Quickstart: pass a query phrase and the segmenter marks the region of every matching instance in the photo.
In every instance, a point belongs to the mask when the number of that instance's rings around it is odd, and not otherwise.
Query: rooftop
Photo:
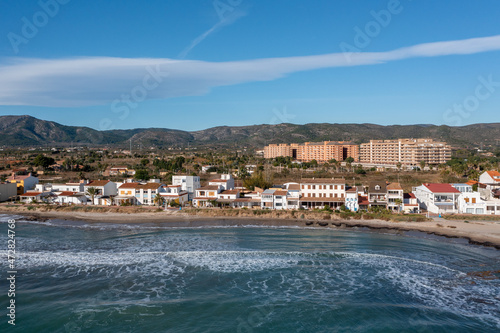
[[[391,183],[389,184],[388,184],[386,188],[389,190],[403,190],[400,184],[401,183]]]
[[[299,182],[302,184],[345,184],[345,179],[324,178],[304,178]]]
[[[207,191],[208,190],[218,190],[219,188],[219,186],[215,185],[209,185],[207,186],[201,187],[196,190],[198,191],[203,190]]]
[[[87,184],[84,186],[91,187],[100,186],[104,186],[110,182],[109,180],[94,180],[92,181],[91,181]]]
[[[462,193],[451,185],[444,183],[424,183],[426,184],[422,184],[433,193]]]

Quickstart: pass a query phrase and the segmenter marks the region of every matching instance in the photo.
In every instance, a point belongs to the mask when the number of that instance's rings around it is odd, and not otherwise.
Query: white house
[[[240,197],[235,199],[234,202],[234,207],[239,208],[260,208],[261,206],[261,195],[263,191],[262,189],[256,188],[255,187],[255,191],[240,193]]]
[[[301,194],[300,203],[303,208],[324,208],[325,205],[335,209],[343,205],[345,202],[346,191],[345,186],[345,179],[316,178],[304,179],[303,178],[300,183]]]
[[[108,180],[93,180],[84,185],[84,193],[86,193],[90,187],[97,189],[98,195],[104,196],[108,196],[117,195],[117,188],[116,183],[113,182]]]
[[[286,183],[284,184],[288,193],[287,194],[287,209],[299,209],[300,207],[300,199],[301,195],[300,184],[298,183]]]
[[[188,198],[189,196],[187,191],[183,191],[181,185],[169,185],[161,188],[159,194],[164,198],[167,203],[170,202],[175,202],[183,206],[188,202]]]
[[[41,192],[29,191],[19,196],[21,202],[30,203],[34,201],[41,202],[45,200],[49,195],[51,193],[45,192]]]
[[[486,171],[480,175],[479,179],[478,190],[480,192],[482,200],[490,200],[494,199],[493,192],[500,188],[500,173],[497,171]]]
[[[35,188],[36,191],[45,192],[64,192],[62,191],[71,192],[79,192],[83,193],[85,189],[84,187],[88,182],[88,180],[80,180],[80,182],[69,183],[59,184],[53,184],[49,183],[43,184],[37,184]]]
[[[356,186],[354,187],[348,188],[346,191],[345,203],[344,203],[347,209],[351,211],[356,212],[359,210],[359,192]]]
[[[462,214],[486,214],[486,202],[481,199],[479,192],[464,192],[459,195],[457,202],[458,212]]]
[[[393,211],[399,212],[402,210],[404,197],[403,196],[403,189],[399,183],[390,183],[386,186],[387,190],[387,208]]]
[[[492,170],[493,171],[486,171],[480,175],[479,179],[479,183],[485,184],[493,186],[500,188],[500,172]]]
[[[287,196],[288,192],[286,190],[276,189],[267,189],[262,193],[261,200],[261,209],[276,209],[278,210],[287,209]]]
[[[458,198],[461,192],[449,184],[435,183],[426,183],[416,187],[412,191],[417,199],[421,208],[435,214],[446,213],[457,213],[458,209],[457,204]]]
[[[420,209],[417,198],[416,197],[413,193],[404,193],[403,198],[403,212],[408,213],[418,213]]]
[[[198,188],[195,192],[195,196],[193,199],[193,207],[211,207],[213,206],[212,202],[218,200],[218,194],[222,191],[222,187],[217,185],[210,185]]]
[[[230,190],[234,189],[234,179],[232,175],[230,174],[222,174],[220,178],[216,179],[213,179],[209,181],[209,185],[221,186],[223,190]]]
[[[80,192],[67,191],[64,191],[60,192],[56,192],[54,197],[53,198],[52,202],[54,203],[63,204],[86,204],[88,200],[84,193]]]
[[[221,191],[218,195],[217,202],[222,205],[231,207],[235,207],[235,200],[239,198],[240,196],[240,190],[236,189],[232,189],[234,190],[225,190]]]
[[[183,191],[187,191],[188,193],[188,200],[192,200],[195,195],[195,191],[201,187],[200,178],[199,176],[176,175],[175,175],[173,176],[172,177],[172,185],[181,185],[181,190]]]
[[[165,185],[154,182],[144,183],[132,182],[128,182],[121,185],[118,190],[118,195],[114,199],[118,205],[119,204],[128,203],[134,205],[148,205],[152,206],[155,205],[155,197],[165,191]]]

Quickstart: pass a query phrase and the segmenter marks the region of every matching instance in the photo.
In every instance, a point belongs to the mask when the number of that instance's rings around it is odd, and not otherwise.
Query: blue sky
[[[215,126],[290,123],[320,123],[433,124],[460,125],[500,121],[500,4],[497,0],[471,1],[394,0],[378,1],[219,0],[181,1],[126,1],[66,0],[12,1],[0,0],[0,115],[25,114],[70,125],[88,126],[97,129],[119,129],[142,127],[157,127],[197,130]]]

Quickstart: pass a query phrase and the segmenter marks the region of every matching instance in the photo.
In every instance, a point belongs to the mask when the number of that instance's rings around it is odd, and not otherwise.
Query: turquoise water
[[[462,241],[418,235],[397,235],[366,231],[351,231],[324,229],[225,227],[186,229],[163,228],[156,225],[103,225],[64,221],[24,222],[18,217],[16,229],[17,260],[16,299],[16,327],[8,325],[5,307],[8,301],[6,276],[8,268],[4,249],[0,266],[0,302],[2,309],[0,332],[333,332],[498,332],[500,328],[500,281],[492,276],[478,276],[474,272],[500,270],[500,251],[491,248],[469,245]],[[0,216],[0,244],[7,244],[7,216]]]

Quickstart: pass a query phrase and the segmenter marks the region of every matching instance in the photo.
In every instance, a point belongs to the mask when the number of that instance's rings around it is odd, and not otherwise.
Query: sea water
[[[170,228],[160,224],[101,224],[70,221],[30,222],[18,216],[0,215],[0,241],[2,252],[0,267],[0,332],[500,332],[500,283],[496,271],[500,270],[500,250],[444,238],[405,234],[390,234],[361,230],[247,227]],[[7,220],[16,218],[16,314],[15,327],[8,323],[8,303]]]

